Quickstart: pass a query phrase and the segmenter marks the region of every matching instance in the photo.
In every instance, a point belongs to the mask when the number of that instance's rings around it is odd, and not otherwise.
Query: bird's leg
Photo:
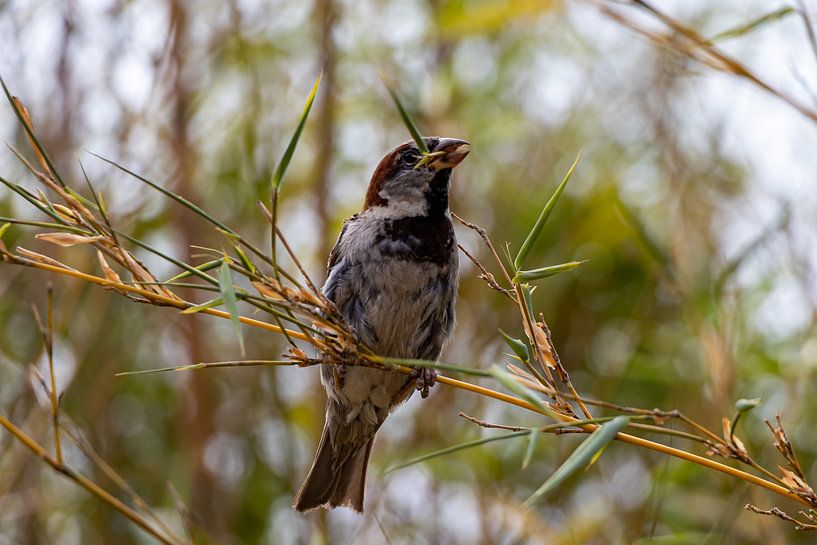
[[[435,369],[420,367],[415,367],[412,373],[412,377],[416,380],[416,390],[421,391],[421,398],[426,398],[429,394],[430,388],[433,387],[436,381],[437,373]]]

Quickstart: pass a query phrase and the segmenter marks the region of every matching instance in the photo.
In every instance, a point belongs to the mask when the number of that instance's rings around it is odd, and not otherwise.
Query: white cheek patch
[[[422,173],[417,171],[403,172],[385,184],[377,194],[386,201],[385,205],[379,206],[372,210],[374,216],[385,219],[395,219],[428,215],[427,193],[430,188],[429,183],[433,177],[432,173]]]
[[[407,199],[403,196],[395,198],[387,196],[383,190],[378,194],[388,202],[384,205],[375,207],[371,209],[371,215],[378,218],[387,219],[397,219],[407,217],[423,216],[427,214],[428,206],[424,195],[421,199]]]

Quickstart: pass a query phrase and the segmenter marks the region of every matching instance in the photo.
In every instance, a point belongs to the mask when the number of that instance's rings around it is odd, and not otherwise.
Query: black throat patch
[[[437,173],[430,185],[430,189],[426,196],[428,204],[427,215],[384,220],[382,233],[377,239],[375,243],[382,253],[396,258],[444,265],[450,262],[452,252],[456,252],[454,232],[448,213],[448,198],[451,169],[443,169]]]

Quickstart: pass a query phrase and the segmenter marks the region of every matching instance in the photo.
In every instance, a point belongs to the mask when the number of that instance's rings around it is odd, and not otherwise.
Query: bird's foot
[[[430,389],[436,382],[437,373],[435,369],[418,367],[412,372],[412,376],[416,381],[416,390],[421,391],[421,397],[424,398],[428,397]]]

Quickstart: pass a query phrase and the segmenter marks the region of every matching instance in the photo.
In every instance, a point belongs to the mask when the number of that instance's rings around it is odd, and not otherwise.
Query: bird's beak
[[[437,170],[456,167],[470,152],[470,144],[464,140],[449,138],[442,138],[428,156],[427,166],[432,169]]]

